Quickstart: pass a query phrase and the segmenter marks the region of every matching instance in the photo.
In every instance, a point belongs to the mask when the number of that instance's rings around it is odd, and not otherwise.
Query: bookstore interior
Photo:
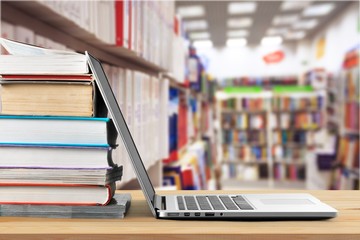
[[[73,207],[72,214],[97,214],[89,210],[93,204],[107,205],[117,209],[114,214],[123,217],[128,196],[118,196],[117,204],[112,204],[115,189],[140,189],[124,143],[112,124],[112,117],[105,105],[84,54],[86,50],[99,59],[149,175],[156,189],[169,190],[294,189],[343,190],[359,190],[359,125],[360,81],[359,65],[360,33],[359,1],[139,1],[135,0],[111,1],[1,1],[0,114],[0,204],[14,203],[33,203],[33,214],[38,203],[56,204],[65,203]],[[81,205],[87,205],[87,211],[75,208]]]

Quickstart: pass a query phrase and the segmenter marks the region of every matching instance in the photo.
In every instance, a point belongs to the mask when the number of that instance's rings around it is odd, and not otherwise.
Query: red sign
[[[281,62],[284,58],[285,55],[283,51],[279,50],[268,54],[263,57],[263,60],[266,62],[264,63],[270,64],[277,63]]]

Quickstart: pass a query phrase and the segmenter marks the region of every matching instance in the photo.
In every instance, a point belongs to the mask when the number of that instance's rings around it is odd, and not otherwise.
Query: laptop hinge
[[[162,204],[163,200],[163,196],[162,196],[155,194],[154,199],[154,206],[156,210],[162,210],[163,208],[163,202]]]

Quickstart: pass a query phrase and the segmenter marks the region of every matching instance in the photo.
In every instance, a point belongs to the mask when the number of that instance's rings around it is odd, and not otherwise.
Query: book
[[[129,1],[127,0],[123,0],[125,1],[115,1],[115,12],[116,10],[115,23],[116,45],[120,47],[128,48],[129,44]]]
[[[118,166],[102,168],[56,168],[34,167],[4,167],[0,166],[0,181],[2,184],[7,183],[45,184],[73,184],[96,185],[106,185],[116,181],[121,180],[122,172],[122,166],[118,167]]]
[[[42,184],[10,183],[4,183],[0,182],[0,204],[27,204],[50,205],[105,205],[109,203],[115,191],[115,185],[114,183],[104,186],[73,184]]]
[[[0,39],[1,46],[2,45],[10,55],[0,55],[0,74],[49,74],[53,75],[58,74],[83,74],[89,72],[86,56],[85,55],[69,51],[57,50],[51,50],[17,42],[1,38]]]
[[[73,116],[79,116],[90,117],[94,115],[95,111],[94,101],[95,97],[94,85],[90,82],[65,82],[55,81],[51,82],[39,81],[9,81],[5,82],[0,80],[2,86],[1,93],[2,97],[1,101],[2,107],[2,114],[19,115],[40,115]]]
[[[109,118],[97,118],[75,117],[63,117],[25,116],[0,115],[0,143],[13,144],[42,144],[49,145],[56,144],[70,146],[68,145],[87,146],[102,146],[107,147],[109,143],[112,146],[115,141],[117,134],[113,124]]]
[[[26,143],[12,144],[0,143],[0,163],[1,167],[33,167],[56,168],[106,168],[113,165],[111,158],[110,146],[88,146],[60,144],[61,145],[41,144],[30,144]]]
[[[17,217],[26,217],[57,218],[90,218],[103,219],[120,218],[124,218],[131,204],[131,194],[115,194],[107,206],[80,206],[50,205],[44,205],[26,204],[22,205],[16,204],[0,204],[0,216]]]

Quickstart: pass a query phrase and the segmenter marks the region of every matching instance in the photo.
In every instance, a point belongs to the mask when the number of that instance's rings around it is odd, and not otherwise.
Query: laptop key
[[[225,210],[224,206],[223,206],[218,197],[219,196],[207,196],[207,197],[209,200],[214,210]]]
[[[178,206],[179,210],[185,210],[185,205],[184,204],[183,197],[181,196],[177,196],[177,198]]]
[[[241,196],[237,196],[233,198],[234,201],[238,207],[242,210],[254,210],[252,206]]]
[[[211,206],[210,205],[207,200],[206,196],[196,196],[196,199],[198,203],[201,210],[212,210]]]
[[[223,196],[219,196],[219,197],[225,206],[228,210],[238,210],[238,208],[230,197],[225,195],[221,195]]]
[[[195,200],[194,196],[186,196],[184,197],[186,205],[186,206],[188,210],[199,210]]]

